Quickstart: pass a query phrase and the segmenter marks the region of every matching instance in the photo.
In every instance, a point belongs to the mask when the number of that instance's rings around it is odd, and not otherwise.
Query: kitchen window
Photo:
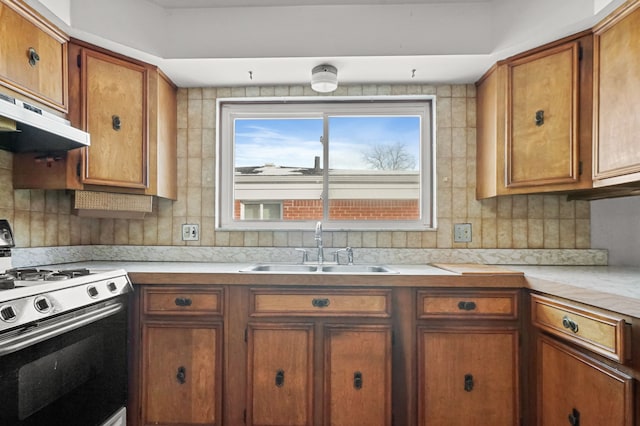
[[[435,229],[434,151],[434,96],[390,97],[273,98],[235,98],[218,100],[217,171],[216,197],[217,227],[224,229],[308,229],[321,220],[326,229],[340,230],[363,229]]]

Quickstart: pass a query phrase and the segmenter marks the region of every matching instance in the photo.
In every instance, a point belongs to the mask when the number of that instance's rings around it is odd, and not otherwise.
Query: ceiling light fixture
[[[337,74],[337,68],[331,65],[324,64],[315,67],[312,69],[311,86],[314,91],[322,93],[327,93],[335,91],[338,85]]]

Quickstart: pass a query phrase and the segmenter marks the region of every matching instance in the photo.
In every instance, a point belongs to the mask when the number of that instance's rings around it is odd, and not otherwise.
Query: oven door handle
[[[74,330],[121,312],[125,307],[123,303],[115,303],[85,313],[48,324],[30,329],[24,333],[6,338],[0,340],[0,356],[8,355],[51,338],[55,337]]]

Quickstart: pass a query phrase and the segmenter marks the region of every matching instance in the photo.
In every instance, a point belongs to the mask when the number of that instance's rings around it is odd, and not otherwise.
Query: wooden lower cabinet
[[[222,288],[206,286],[147,285],[137,286],[131,310],[135,317],[133,322],[131,354],[135,357],[131,364],[133,372],[130,379],[131,388],[128,409],[128,424],[148,426],[152,425],[177,426],[221,426],[222,422],[223,314],[224,292]]]
[[[311,425],[313,421],[313,324],[251,324],[248,329],[248,350],[247,425],[261,425],[286,426]]]
[[[249,324],[247,335],[248,353],[247,407],[246,424],[256,426],[298,426],[319,424],[335,426],[363,425],[372,426],[391,426],[391,329],[390,325],[327,324],[317,320],[309,323],[275,323],[265,322]],[[322,348],[318,348],[317,342],[321,342]]]
[[[380,426],[391,425],[391,330],[389,326],[327,325],[325,329],[325,356],[324,387],[325,391],[324,412],[324,425],[339,426],[357,425]]]
[[[220,324],[203,325],[199,324],[180,324],[146,323],[142,330],[143,346],[143,425],[220,425],[220,408],[216,401],[220,400],[220,341],[222,332]]]
[[[538,360],[537,367],[538,383],[538,425],[611,426],[633,426],[633,378],[598,361],[587,355],[544,335],[540,335],[537,340]]]
[[[514,329],[498,329],[494,328],[476,329],[465,327],[445,329],[420,327],[418,333],[418,424],[422,426],[441,425],[453,426],[458,425],[469,425],[514,426],[520,424],[519,410],[518,351],[518,331]]]
[[[471,425],[512,426],[521,425],[519,377],[520,291],[514,290],[415,289],[411,288],[320,287],[172,285],[138,285],[134,304],[133,368],[129,420],[131,425],[238,426],[442,426]]]

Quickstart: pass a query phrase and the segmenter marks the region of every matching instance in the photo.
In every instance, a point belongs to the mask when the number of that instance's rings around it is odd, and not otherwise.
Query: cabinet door
[[[220,324],[206,325],[165,325],[161,323],[146,322],[142,331],[142,390],[142,420],[144,425],[170,424],[191,425],[219,425],[221,408],[221,367],[220,346],[222,329]]]
[[[313,360],[314,336],[312,324],[290,324],[256,323],[249,325],[247,333],[248,349],[247,417],[246,424],[257,426],[312,426],[313,410]]]
[[[81,67],[82,118],[83,128],[91,134],[91,146],[85,150],[83,180],[84,184],[103,185],[132,188],[145,188],[148,184],[148,154],[147,131],[148,127],[147,106],[148,75],[145,67],[84,48],[81,55]]]
[[[507,164],[506,183],[507,187],[532,186],[573,183],[578,180],[579,172],[578,130],[579,58],[579,42],[572,42],[508,63],[507,151]]]
[[[325,346],[325,401],[324,424],[328,426],[347,426],[351,425],[384,426],[391,426],[391,326],[341,326],[327,325],[324,332]]]
[[[595,30],[594,46],[596,50],[594,58],[595,83],[594,134],[594,178],[596,186],[629,182],[640,181],[640,105],[638,101],[640,95],[640,33],[640,3],[630,1],[623,13]]]
[[[67,112],[67,37],[56,28],[41,19],[30,9],[21,2],[10,0],[3,0],[0,5],[0,84],[25,95],[62,112]]]
[[[497,426],[512,426],[519,425],[518,358],[517,354],[518,342],[518,330],[482,329],[435,329],[419,328],[418,335],[418,407],[419,425],[428,426],[436,425],[459,426],[478,424]]]
[[[538,425],[560,425],[571,424],[583,426],[629,426],[633,425],[632,404],[632,378],[595,361],[580,353],[547,337],[539,336],[538,344]]]

